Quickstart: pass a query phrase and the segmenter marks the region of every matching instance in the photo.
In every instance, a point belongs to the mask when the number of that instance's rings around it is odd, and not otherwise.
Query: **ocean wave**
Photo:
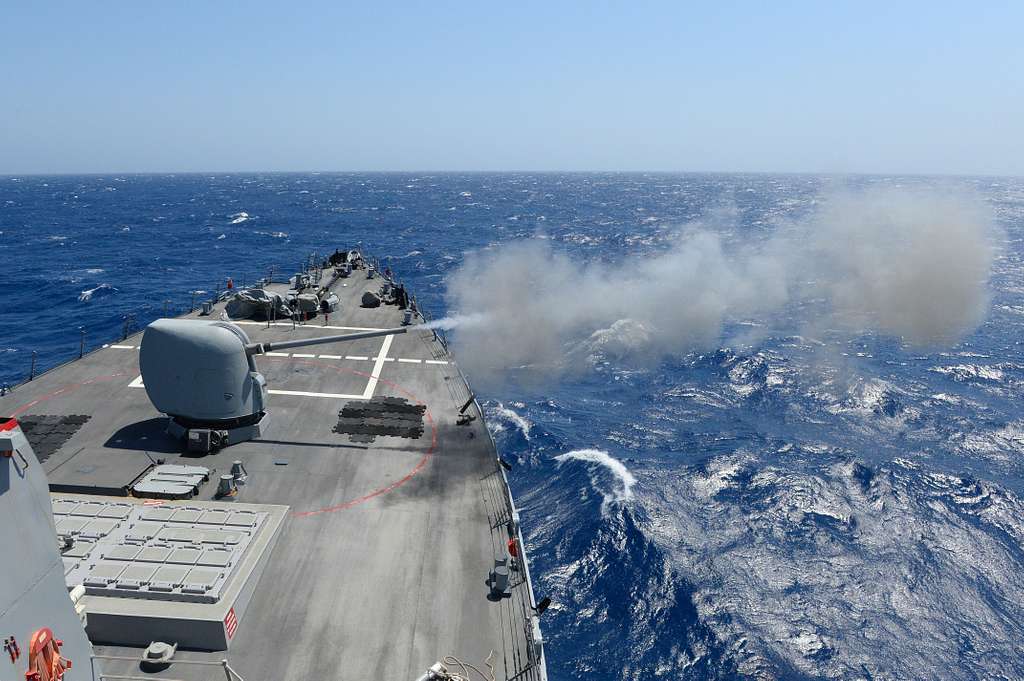
[[[243,212],[239,212],[229,216],[230,224],[239,224],[244,222],[250,219],[249,213]]]
[[[1004,376],[1002,369],[997,366],[993,366],[970,364],[961,364],[961,365],[938,367],[930,369],[930,371],[948,376],[954,380],[959,382],[979,380],[998,382],[1002,380]]]
[[[555,460],[560,466],[569,461],[578,461],[588,464],[595,464],[609,472],[613,477],[613,485],[603,488],[592,475],[592,482],[600,491],[603,497],[602,508],[602,515],[607,515],[612,504],[628,502],[634,498],[633,489],[637,481],[634,476],[621,461],[613,457],[607,451],[596,449],[581,449],[572,451],[556,456]]]
[[[532,425],[528,420],[510,408],[506,407],[499,401],[497,405],[493,410],[494,414],[499,418],[512,424],[521,432],[526,441],[530,441],[530,432]]]
[[[254,231],[253,234],[261,236],[267,236],[273,238],[288,238],[289,234],[282,231],[275,231],[271,232],[261,231]]]
[[[104,297],[118,292],[118,289],[107,283],[103,283],[98,286],[81,292],[78,298],[78,302],[89,302],[98,297]]]
[[[992,483],[930,469],[920,462],[898,459],[875,466],[828,449],[814,457],[820,464],[809,466],[806,460],[794,467],[750,454],[716,456],[683,472],[669,468],[654,472],[648,483],[660,496],[644,505],[654,521],[643,524],[644,533],[671,556],[683,579],[697,587],[693,600],[701,619],[735,655],[741,671],[770,678],[812,676],[816,678],[938,678],[954,667],[970,678],[991,678],[1000,671],[1016,678],[1023,669],[1011,654],[1024,599],[1024,581],[1017,578],[1022,560],[1024,503],[1010,491]],[[999,437],[1020,441],[1021,424],[1011,424]]]

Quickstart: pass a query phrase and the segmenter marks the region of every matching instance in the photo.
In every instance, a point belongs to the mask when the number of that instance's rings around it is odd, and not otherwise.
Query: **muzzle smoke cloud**
[[[603,356],[638,364],[720,346],[726,322],[752,321],[767,326],[824,329],[851,334],[873,331],[900,339],[918,350],[953,345],[983,322],[989,305],[988,282],[994,256],[994,223],[990,210],[975,197],[930,191],[875,190],[826,196],[815,213],[798,223],[779,224],[769,236],[758,235],[758,245],[728,247],[721,234],[737,235],[733,230],[691,224],[668,251],[654,256],[633,258],[617,266],[578,262],[539,239],[506,244],[491,252],[471,254],[448,282],[447,294],[461,362],[477,380],[487,380],[514,368],[539,379],[585,364],[586,359]]]

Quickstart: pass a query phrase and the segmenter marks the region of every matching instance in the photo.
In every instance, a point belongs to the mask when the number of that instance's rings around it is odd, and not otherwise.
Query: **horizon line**
[[[197,175],[227,176],[234,175],[418,175],[452,175],[456,174],[475,175],[525,174],[532,175],[741,175],[819,177],[897,177],[960,178],[1022,178],[1024,175],[994,173],[905,172],[855,171],[846,172],[834,171],[694,170],[524,170],[520,169],[498,170],[432,170],[197,170],[175,171],[102,171],[68,172],[0,172],[0,179],[19,179],[23,177],[89,177],[112,176],[164,176]]]

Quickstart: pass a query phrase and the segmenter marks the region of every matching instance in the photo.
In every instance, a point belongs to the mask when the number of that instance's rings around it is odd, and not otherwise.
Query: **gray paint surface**
[[[496,678],[543,678],[527,653],[530,597],[521,575],[513,573],[512,597],[492,602],[485,582],[496,558],[504,557],[507,533],[503,524],[509,515],[494,450],[475,405],[469,409],[478,418],[467,426],[456,426],[457,410],[471,396],[452,359],[428,331],[255,358],[259,369],[267,377],[269,424],[259,440],[242,443],[202,458],[182,457],[180,444],[163,434],[164,420],[138,386],[138,349],[105,348],[42,376],[0,399],[0,412],[11,412],[42,398],[24,409],[24,414],[92,413],[93,418],[45,463],[51,479],[85,484],[112,484],[111,478],[135,476],[152,459],[214,468],[197,499],[212,499],[217,474],[229,472],[233,460],[242,460],[248,475],[236,502],[285,505],[292,508],[259,581],[251,594],[228,653],[232,665],[246,679],[415,678],[443,655],[453,654],[478,666],[493,650]],[[428,405],[421,439],[378,436],[372,443],[353,443],[349,436],[331,432],[348,397],[366,395],[373,375],[379,378],[373,393],[407,398]],[[357,306],[363,292],[377,289],[381,280],[366,280],[363,270],[333,287],[342,309],[330,315],[330,327],[389,328],[401,324],[401,312],[393,307],[363,309]],[[242,325],[255,343],[343,333],[344,329],[326,328],[321,317],[294,329],[290,323],[271,326],[261,323]],[[161,674],[176,679],[210,678],[210,668],[176,665]],[[138,673],[137,664],[107,661],[109,673]],[[140,651],[119,646],[98,646],[99,653],[136,656]],[[218,653],[179,652],[177,657],[219,660]],[[384,347],[388,356],[421,362],[375,361]],[[120,344],[138,347],[140,334]]]

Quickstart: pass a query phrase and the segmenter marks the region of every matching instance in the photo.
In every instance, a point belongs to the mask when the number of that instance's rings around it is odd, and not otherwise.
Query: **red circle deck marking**
[[[435,451],[437,444],[437,431],[428,407],[424,415],[430,426],[431,432],[431,443],[428,449],[414,467],[403,477],[357,498],[327,507],[305,511],[294,511],[290,514],[294,517],[306,517],[348,509],[377,497],[388,493],[405,484],[423,470]],[[291,361],[313,365],[325,365],[329,368],[338,372],[348,372],[371,379],[373,375],[346,367],[336,367],[322,361],[299,360],[293,359]],[[404,394],[418,404],[427,405],[412,393],[393,382],[378,377],[378,381]],[[286,358],[267,357],[268,359],[281,361]]]
[[[56,397],[72,392],[83,386],[90,385],[98,381],[108,380],[119,377],[129,375],[124,373],[118,373],[114,374],[94,377],[80,383],[70,383],[52,392],[37,398],[17,408],[10,416],[17,417],[32,407]]]

